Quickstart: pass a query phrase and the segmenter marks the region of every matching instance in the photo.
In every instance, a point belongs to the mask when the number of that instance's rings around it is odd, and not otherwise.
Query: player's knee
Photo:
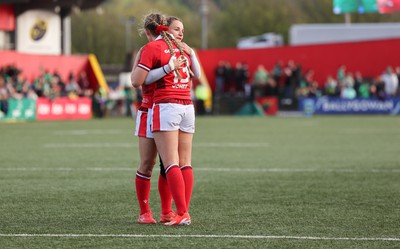
[[[156,162],[154,161],[156,160],[152,160],[148,159],[149,160],[143,160],[140,165],[140,168],[141,172],[147,175],[151,175],[153,169]]]
[[[152,170],[154,169],[147,167],[140,167],[138,171],[143,174],[147,176],[151,176],[152,174]]]
[[[180,158],[179,163],[180,167],[181,166],[191,165],[191,160],[188,158]]]

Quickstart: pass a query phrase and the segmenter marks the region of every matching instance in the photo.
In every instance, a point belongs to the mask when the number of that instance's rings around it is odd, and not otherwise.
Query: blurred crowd
[[[117,116],[135,116],[142,98],[142,94],[140,89],[136,90],[131,87],[130,80],[122,80],[123,82],[108,83],[108,88],[97,87],[93,87],[90,82],[86,73],[83,70],[77,77],[71,72],[65,82],[57,71],[51,72],[42,68],[40,69],[39,76],[31,81],[29,81],[23,77],[22,70],[13,65],[10,65],[0,68],[0,111],[5,116],[8,112],[8,99],[20,99],[27,98],[31,99],[46,98],[53,100],[60,97],[76,98],[83,97],[87,97],[92,99],[92,108],[94,117]]]
[[[51,72],[42,68],[40,69],[39,76],[31,81],[29,81],[22,76],[22,71],[14,65],[10,65],[0,68],[0,111],[4,114],[8,114],[8,99],[18,99],[27,98],[31,99],[46,98],[53,100],[60,97],[76,98],[83,97],[87,97],[92,99],[93,114],[97,117],[103,117],[107,115],[131,115],[131,109],[130,105],[132,101],[130,88],[121,86],[111,87],[108,89],[97,88],[95,91],[92,86],[85,71],[82,71],[76,78],[73,72],[69,74],[68,78],[65,82],[57,71]]]
[[[81,72],[77,79],[71,71],[67,82],[64,82],[57,71],[52,73],[42,68],[40,70],[39,76],[31,82],[24,78],[21,73],[22,71],[13,65],[10,65],[0,68],[0,110],[7,115],[8,107],[7,101],[9,98],[14,99],[20,99],[24,98],[35,99],[39,97],[45,97],[51,99],[62,97],[68,97],[72,98],[81,97],[90,97],[93,95],[93,91],[90,86],[90,83],[85,72]]]
[[[400,96],[399,86],[400,76],[400,66],[395,67],[389,66],[383,70],[382,74],[372,77],[365,77],[359,72],[351,72],[347,71],[346,66],[342,65],[334,72],[328,76],[325,82],[317,82],[314,78],[314,71],[311,69],[303,71],[301,65],[290,60],[285,64],[281,61],[277,62],[272,69],[268,70],[263,65],[259,65],[252,75],[250,74],[247,63],[239,62],[232,67],[229,62],[221,61],[215,69],[215,95],[220,96],[228,94],[233,94],[251,99],[268,96],[275,96],[281,99],[297,99],[303,97],[313,97],[326,96],[339,97],[347,99],[376,97],[382,99],[389,97]]]
[[[349,72],[345,65],[341,65],[337,70],[327,77],[325,82],[317,82],[314,78],[314,71],[310,69],[303,71],[299,63],[290,60],[285,64],[280,60],[269,70],[260,64],[251,75],[247,63],[239,62],[232,66],[227,61],[220,61],[215,70],[215,85],[214,96],[219,97],[225,95],[229,96],[233,95],[242,97],[251,100],[261,97],[275,96],[283,100],[291,100],[306,97],[328,96],[345,98],[346,99],[375,97],[381,99],[391,97],[400,96],[399,82],[400,78],[400,66],[387,66],[380,75],[364,77],[360,72]],[[42,96],[51,99],[62,97],[76,98],[81,97],[88,97],[92,99],[93,105],[93,112],[96,117],[101,117],[109,115],[121,116],[122,115],[131,116],[136,109],[136,105],[140,104],[141,92],[133,90],[129,84],[117,84],[106,89],[100,88],[94,91],[84,70],[77,77],[71,72],[66,82],[64,82],[57,71],[51,72],[42,68],[40,70],[39,76],[30,82],[23,77],[20,69],[12,65],[0,68],[0,111],[7,115],[8,109],[8,99],[19,99],[26,98],[35,99]],[[206,94],[198,94],[202,92],[200,87],[194,92],[199,96]],[[194,99],[204,99],[195,95]]]

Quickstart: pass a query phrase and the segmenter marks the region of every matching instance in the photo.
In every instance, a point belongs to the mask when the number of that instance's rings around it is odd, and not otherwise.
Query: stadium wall
[[[289,60],[293,60],[301,65],[303,72],[313,69],[314,73],[314,77],[322,87],[328,75],[336,76],[336,73],[340,65],[346,65],[348,72],[353,72],[360,71],[364,77],[375,77],[383,73],[387,66],[400,66],[400,39],[389,39],[376,41],[343,43],[317,45],[289,46],[273,48],[255,49],[222,49],[196,50],[207,78],[212,89],[215,89],[215,78],[214,71],[219,61],[228,61],[233,68],[238,61],[248,63],[251,77],[259,64],[263,64],[269,71],[273,68],[277,61],[282,61],[285,65]]]

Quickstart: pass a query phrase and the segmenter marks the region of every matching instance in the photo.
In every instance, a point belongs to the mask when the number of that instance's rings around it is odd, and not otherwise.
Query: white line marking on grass
[[[47,148],[77,148],[81,149],[82,148],[125,148],[138,147],[137,143],[63,143],[59,144],[53,143],[49,143],[51,144],[44,144],[44,147]]]
[[[135,141],[131,143],[50,143],[42,145],[46,148],[123,148],[138,147],[138,145]],[[250,143],[230,142],[224,143],[194,143],[192,147],[206,147],[213,148],[211,147],[221,148],[225,147],[230,148],[254,148],[267,147],[270,145],[266,143]]]
[[[400,169],[335,169],[313,168],[308,169],[304,168],[303,169],[299,168],[247,168],[209,168],[195,167],[194,169],[195,171],[216,172],[237,172],[244,173],[242,172],[257,173],[275,173],[305,173],[309,172],[332,173],[400,173]],[[0,168],[0,171],[96,171],[100,172],[105,171],[109,172],[116,171],[114,172],[121,171],[128,172],[135,171],[135,168],[101,167],[85,167],[67,168],[63,167],[55,168],[31,167],[9,167],[7,168]]]
[[[161,235],[154,234],[150,235],[140,234],[0,234],[0,237],[113,237],[136,238],[222,238],[245,239],[284,239],[307,240],[338,240],[361,241],[400,241],[400,238],[380,237],[370,237],[372,238],[364,237],[324,237],[302,236],[288,236],[248,235],[169,235],[159,234]]]
[[[235,147],[239,148],[246,147],[267,147],[270,145],[267,143],[252,143],[234,142],[209,142],[207,143],[193,143],[193,147],[231,147],[229,148]]]
[[[112,130],[108,129],[107,130],[99,129],[87,130],[84,129],[80,130],[62,130],[53,132],[54,135],[58,135],[62,136],[66,135],[69,136],[76,135],[74,136],[84,135],[95,134],[95,135],[99,134],[101,135],[112,134],[117,134],[126,133],[126,131],[124,131],[116,129]],[[132,130],[132,135],[133,133],[133,128]]]
[[[198,168],[194,167],[194,170],[201,171],[227,172],[279,172],[277,173],[284,172],[292,173],[299,172],[299,173],[306,172],[325,172],[329,173],[333,172],[338,173],[358,173],[362,172],[375,173],[400,173],[400,169],[387,169],[389,170],[381,169],[340,169],[318,168],[308,168],[310,169],[304,168]]]

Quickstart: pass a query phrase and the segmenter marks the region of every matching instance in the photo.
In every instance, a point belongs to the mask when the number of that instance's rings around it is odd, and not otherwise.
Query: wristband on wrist
[[[165,65],[162,67],[165,74],[168,74],[166,70],[165,69]]]
[[[167,64],[162,67],[165,74],[168,74],[172,71],[174,70],[171,70],[170,66]]]

